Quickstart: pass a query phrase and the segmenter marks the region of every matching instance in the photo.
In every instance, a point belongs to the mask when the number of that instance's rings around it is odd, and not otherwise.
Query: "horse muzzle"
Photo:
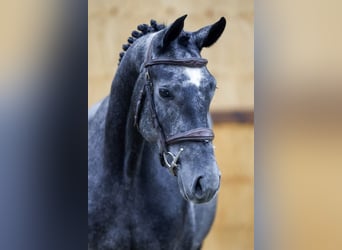
[[[215,170],[211,173],[197,175],[189,181],[185,180],[186,178],[181,169],[178,176],[178,181],[181,194],[185,199],[194,203],[205,203],[210,201],[216,196],[220,186],[220,182],[221,176],[218,170],[217,166],[215,166]]]

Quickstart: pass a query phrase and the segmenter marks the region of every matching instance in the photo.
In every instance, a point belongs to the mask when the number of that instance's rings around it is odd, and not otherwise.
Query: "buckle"
[[[164,152],[163,154],[163,158],[166,165],[166,166],[172,175],[177,176],[177,173],[178,163],[177,163],[181,153],[182,153],[184,149],[182,148],[180,148],[180,149],[176,155],[175,155],[171,152]]]

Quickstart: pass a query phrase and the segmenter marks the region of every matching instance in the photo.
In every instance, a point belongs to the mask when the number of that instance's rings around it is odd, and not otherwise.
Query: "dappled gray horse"
[[[152,20],[150,25],[145,24],[137,26],[139,31],[134,31],[120,56],[120,62],[114,78],[109,96],[89,110],[88,121],[88,249],[199,249],[213,222],[216,208],[216,196],[220,183],[220,173],[215,160],[212,142],[214,136],[210,126],[208,111],[216,86],[215,80],[206,67],[207,60],[200,57],[201,48],[210,46],[217,41],[225,28],[226,22],[224,18],[195,32],[183,32],[185,14],[168,27],[158,24]]]

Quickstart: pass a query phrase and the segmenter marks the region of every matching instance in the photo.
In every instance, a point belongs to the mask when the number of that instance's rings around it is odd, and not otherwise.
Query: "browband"
[[[146,62],[144,66],[145,68],[150,66],[163,64],[179,66],[194,67],[202,67],[206,65],[208,61],[206,59],[202,58],[198,58],[180,59],[152,59],[152,58]]]

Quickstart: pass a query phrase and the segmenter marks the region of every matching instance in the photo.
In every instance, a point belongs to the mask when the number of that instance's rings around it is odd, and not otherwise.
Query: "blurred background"
[[[227,30],[212,48],[203,51],[203,56],[209,59],[208,69],[215,75],[219,86],[211,109],[215,122],[217,156],[224,179],[220,190],[218,211],[214,226],[205,243],[204,249],[253,249],[253,236],[255,232],[254,249],[342,250],[342,197],[340,193],[342,189],[342,117],[341,113],[342,79],[341,68],[342,62],[341,1],[277,0],[261,0],[253,4],[250,0],[231,1],[127,1],[99,0],[95,1],[39,0],[17,1],[3,0],[0,10],[0,198],[0,249],[74,249],[87,249],[87,107],[107,94],[117,65],[118,55],[129,34],[138,24],[147,22],[152,18],[168,24],[181,15],[189,14],[184,29],[191,31],[214,22],[224,15],[228,20]],[[253,142],[255,142],[255,170],[253,179]],[[255,45],[255,70],[253,70],[253,34]],[[253,89],[255,94],[255,105],[253,109]],[[252,21],[255,9],[255,27]],[[255,82],[255,90],[253,86],[253,71]],[[253,216],[255,229],[253,234]]]
[[[121,47],[126,41],[132,31],[141,23],[149,23],[150,19],[154,19],[161,23],[168,25],[181,15],[188,14],[184,29],[188,31],[195,31],[204,26],[214,23],[222,16],[226,17],[227,21],[226,29],[217,43],[210,48],[202,50],[202,56],[208,59],[208,69],[216,78],[218,88],[211,106],[211,112],[214,122],[216,155],[222,173],[222,177],[217,214],[213,227],[205,241],[203,249],[230,249],[254,249],[254,124],[254,5],[252,0],[240,1],[233,0],[197,1],[162,1],[158,0],[148,1],[88,0],[88,108],[109,94],[111,83],[116,70]]]
[[[228,20],[227,30],[212,48],[203,51],[203,56],[209,59],[208,69],[215,75],[219,86],[211,109],[215,123],[217,155],[223,176],[217,216],[213,228],[205,242],[204,249],[253,249],[253,236],[255,232],[254,248],[262,250],[342,249],[342,200],[341,191],[342,161],[341,68],[342,62],[341,1],[275,0],[245,1],[125,1],[101,0],[93,1],[41,0],[15,1],[3,0],[0,10],[0,126],[0,249],[87,249],[87,108],[107,94],[117,65],[118,55],[129,34],[138,24],[147,22],[152,18],[168,24],[185,13],[189,14],[184,29],[191,31],[214,22],[224,15]],[[255,106],[253,109],[253,71],[255,76]],[[253,179],[253,144],[255,140],[255,171]],[[253,70],[253,34],[255,43],[255,70]],[[255,27],[252,23],[255,9]],[[256,229],[253,234],[253,216]]]

